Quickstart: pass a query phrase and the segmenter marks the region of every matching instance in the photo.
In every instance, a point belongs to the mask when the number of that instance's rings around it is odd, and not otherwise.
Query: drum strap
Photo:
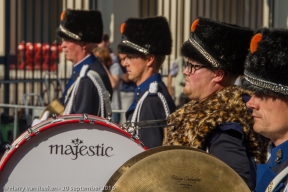
[[[107,91],[101,78],[97,72],[90,70],[89,70],[87,74],[87,75],[91,80],[95,86],[98,92],[99,96],[100,107],[101,117],[105,118],[105,111],[107,116],[111,116],[112,113],[111,108],[110,99],[110,95],[108,91]],[[70,96],[64,112],[63,115],[67,115],[71,113],[73,104],[74,104],[74,99],[77,92],[80,81],[81,78],[84,77],[89,67],[88,65],[84,65],[81,70],[79,76],[73,85],[71,92],[71,96]],[[70,95],[70,94],[66,94],[69,95]],[[105,110],[106,108],[106,112]]]
[[[165,111],[166,117],[167,118],[169,116],[170,112],[167,102],[164,96],[161,92],[158,92],[158,83],[156,82],[152,82],[149,86],[149,90],[145,92],[138,102],[132,116],[131,122],[138,122],[140,118],[140,113],[142,106],[143,103],[146,97],[150,94],[157,94],[157,95],[160,99],[163,105]],[[139,135],[138,130],[137,128],[136,130],[136,134]]]

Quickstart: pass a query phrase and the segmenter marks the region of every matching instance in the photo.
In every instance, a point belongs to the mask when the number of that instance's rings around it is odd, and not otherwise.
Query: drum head
[[[170,150],[163,146],[163,152],[160,146],[155,153],[149,154],[150,149],[137,155],[138,157],[142,156],[145,157],[135,163],[119,177],[117,181],[113,184],[116,192],[130,192],[139,191],[143,192],[154,191],[186,192],[184,191],[210,192],[215,191],[228,192],[235,191],[248,192],[250,191],[247,185],[237,173],[222,161],[211,155],[195,149],[184,147],[180,148],[176,146],[169,146]],[[141,155],[147,153],[150,155]]]
[[[49,186],[57,188],[60,190],[72,191],[74,187],[85,187],[86,191],[96,190],[101,191],[113,173],[126,161],[137,154],[144,151],[145,148],[132,139],[130,135],[122,130],[114,124],[107,122],[103,118],[94,117],[93,122],[91,120],[81,123],[80,117],[74,117],[54,122],[50,120],[38,128],[34,128],[34,133],[23,133],[13,145],[11,149],[5,153],[0,163],[0,188],[14,186],[28,187]],[[29,136],[29,141],[25,138]]]

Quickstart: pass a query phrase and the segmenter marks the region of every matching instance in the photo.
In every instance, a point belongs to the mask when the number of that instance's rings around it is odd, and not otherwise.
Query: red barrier
[[[57,66],[59,59],[59,55],[61,51],[62,53],[62,48],[60,44],[47,44],[35,43],[33,44],[29,42],[21,42],[18,46],[17,52],[18,68],[18,69],[22,70],[25,68],[31,70],[40,70],[42,65],[42,70],[48,70],[52,71],[56,71],[57,70]],[[15,68],[15,65],[10,65],[10,68],[13,69]],[[34,63],[34,68],[33,66]]]

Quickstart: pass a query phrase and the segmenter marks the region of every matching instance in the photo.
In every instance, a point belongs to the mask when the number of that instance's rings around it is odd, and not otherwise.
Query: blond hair
[[[111,66],[112,62],[112,60],[109,49],[105,47],[96,47],[95,49],[94,47],[93,53],[94,53],[96,57],[100,58],[100,59],[104,65],[108,68]]]

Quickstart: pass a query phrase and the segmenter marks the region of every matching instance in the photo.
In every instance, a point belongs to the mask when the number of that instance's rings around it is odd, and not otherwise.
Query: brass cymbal
[[[64,107],[62,103],[60,98],[54,100],[47,106],[46,107],[40,116],[39,119],[42,117],[45,111],[49,111],[50,113],[50,117],[52,117],[52,114],[62,115],[64,111]]]
[[[156,152],[145,157],[136,162],[127,170],[122,174],[114,184],[114,191],[119,192],[130,192],[138,191],[145,192],[156,191],[174,192],[182,191],[180,192],[191,191],[208,192],[212,191],[231,192],[246,192],[250,191],[247,185],[235,171],[223,162],[217,158],[200,150],[198,150],[191,148],[189,150],[180,148],[175,146],[167,146],[165,150],[160,151],[162,147],[157,148]],[[150,153],[149,150],[142,153]],[[111,186],[108,182],[106,186]]]
[[[133,165],[142,159],[153,154],[163,151],[170,150],[179,149],[192,150],[196,150],[190,147],[180,146],[163,146],[161,147],[156,147],[148,150],[144,152],[138,154],[131,158],[127,161],[119,168],[118,168],[110,178],[107,183],[106,186],[114,186],[118,179]],[[103,190],[103,192],[108,192],[111,190]],[[206,153],[205,152],[201,150],[198,151]]]

